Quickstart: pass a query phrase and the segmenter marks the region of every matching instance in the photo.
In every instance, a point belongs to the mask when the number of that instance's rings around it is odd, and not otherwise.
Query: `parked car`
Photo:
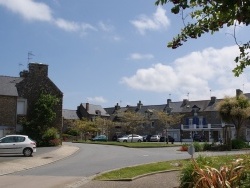
[[[174,143],[175,140],[172,136],[168,135],[168,142]],[[160,142],[164,142],[167,141],[165,136],[163,136],[160,138]]]
[[[129,135],[127,135],[117,139],[118,142],[142,142],[143,141],[143,137],[139,135],[133,134],[134,135],[131,134]]]
[[[99,135],[91,139],[93,141],[107,141],[107,139],[106,135]]]
[[[150,137],[150,141],[153,142],[159,142],[160,140],[160,135],[153,135]]]
[[[194,134],[193,137],[193,141],[198,142],[205,142],[206,140],[206,138],[202,135],[198,134]]]
[[[152,135],[144,135],[143,138],[143,142],[150,142],[150,139]]]
[[[31,154],[36,152],[36,142],[34,141],[26,135],[8,135],[6,136],[1,138],[0,141],[0,154],[22,154],[27,157],[31,156],[33,155]]]

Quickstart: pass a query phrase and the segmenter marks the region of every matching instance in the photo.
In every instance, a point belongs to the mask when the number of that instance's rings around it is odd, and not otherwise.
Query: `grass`
[[[131,143],[123,142],[114,142],[116,141],[110,142],[112,141],[104,142],[98,142],[92,141],[86,140],[88,141],[73,141],[76,143],[82,143],[93,144],[97,144],[110,145],[121,146],[133,148],[153,148],[166,147],[181,146],[176,144],[170,144],[172,143],[167,144],[164,142],[135,142]]]
[[[106,173],[104,173],[96,177],[95,176],[95,180],[115,180],[122,179],[129,180],[137,176],[144,175],[149,173],[153,173],[158,172],[169,170],[180,170],[183,163],[187,163],[189,161],[187,160],[177,160],[173,161],[170,161],[153,163],[135,166],[123,168],[118,170],[111,171]]]
[[[99,175],[94,178],[96,180],[122,180],[120,179],[126,180],[130,180],[138,176],[141,176],[150,173],[157,173],[163,171],[177,170],[181,170],[183,166],[187,165],[191,165],[189,164],[192,163],[190,159],[186,159],[184,160],[176,160],[161,162],[146,164],[123,168],[116,170],[110,171]],[[219,156],[209,157],[211,160],[204,161],[207,163],[211,163],[206,165],[208,165],[217,168],[222,165],[228,164],[228,163],[237,158],[244,157],[244,153],[240,155],[231,155]]]

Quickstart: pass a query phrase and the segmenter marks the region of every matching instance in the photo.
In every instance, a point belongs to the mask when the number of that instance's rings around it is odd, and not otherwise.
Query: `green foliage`
[[[56,117],[55,106],[56,105],[58,104],[59,100],[59,99],[52,95],[48,94],[44,94],[42,93],[35,104],[33,112],[31,114],[28,119],[22,122],[23,126],[23,133],[29,135],[32,139],[36,140],[38,146],[43,143],[43,136],[48,129],[52,127],[53,127],[53,123]]]
[[[238,149],[247,148],[248,146],[248,144],[244,143],[246,142],[240,139],[235,139],[233,140],[232,141],[232,149]]]
[[[147,122],[147,120],[142,114],[134,112],[135,111],[126,111],[121,114],[121,120],[123,123],[123,124],[126,128],[126,132],[131,133],[131,134],[135,133],[139,126],[146,122]]]
[[[53,127],[49,128],[44,132],[44,133],[42,137],[42,141],[41,145],[44,146],[56,146],[60,144],[59,134],[57,129]]]
[[[203,144],[202,144],[198,142],[194,142],[193,144],[195,149],[195,152],[198,152],[203,151]]]
[[[206,142],[204,143],[203,144],[203,151],[207,151],[211,150],[211,144],[210,144]]]
[[[181,46],[189,39],[196,39],[207,33],[213,33],[217,32],[224,27],[234,27],[234,30],[241,25],[245,25],[248,26],[250,22],[250,1],[246,0],[231,0],[233,1],[225,0],[189,0],[191,1],[183,0],[158,0],[154,3],[157,5],[163,5],[167,3],[172,6],[171,11],[173,14],[177,14],[181,13],[184,27],[176,37],[174,37],[172,41],[168,43],[168,47],[175,49]],[[234,31],[234,33],[232,33],[233,39],[239,47],[239,55],[235,59],[236,66],[233,71],[235,76],[239,76],[243,71],[246,67],[250,65],[250,58],[249,54],[250,44],[250,40],[244,43],[238,42]]]
[[[79,136],[79,133],[76,129],[70,128],[66,131],[66,134],[73,136]]]
[[[216,108],[218,111],[222,119],[227,123],[232,123],[235,125],[236,131],[236,138],[239,139],[240,137],[240,132],[243,125],[244,127],[244,124],[248,119],[250,116],[250,103],[248,99],[244,95],[240,95],[240,96],[231,98],[227,97],[223,100],[222,100],[217,104]]]

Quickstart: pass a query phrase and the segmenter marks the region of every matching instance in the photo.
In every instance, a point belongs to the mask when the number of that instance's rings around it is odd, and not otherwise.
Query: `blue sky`
[[[13,76],[18,76],[21,69],[27,69],[28,57],[28,52],[32,52],[30,62],[49,64],[49,77],[60,89],[64,94],[63,109],[76,109],[79,104],[87,102],[105,107],[113,107],[118,103],[122,106],[137,104],[140,99],[144,105],[163,104],[170,98],[174,101],[180,101],[184,99],[197,100],[210,99],[211,95],[222,99],[225,95],[234,96],[236,89],[241,89],[246,93],[250,92],[249,73],[248,67],[240,77],[235,78],[231,70],[235,67],[234,58],[239,53],[234,41],[232,28],[225,28],[213,35],[207,34],[197,40],[190,40],[181,47],[175,50],[167,48],[167,44],[180,30],[183,26],[181,16],[171,14],[168,6],[154,6],[155,0],[107,0],[103,1],[97,0],[0,0],[0,75]],[[250,27],[238,26],[236,31],[237,41],[244,42],[249,40]]]

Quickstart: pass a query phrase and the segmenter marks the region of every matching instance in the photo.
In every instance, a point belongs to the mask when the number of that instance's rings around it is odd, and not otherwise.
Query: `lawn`
[[[151,173],[158,173],[163,171],[180,170],[186,165],[190,165],[191,161],[190,159],[186,159],[184,160],[177,160],[161,162],[146,164],[123,168],[116,170],[111,171],[104,173],[101,174],[95,177],[95,180],[131,180],[136,177]],[[250,157],[243,154],[239,155],[233,155],[217,156],[205,158],[206,160],[207,165],[212,166],[218,168],[219,166],[229,164],[229,163],[237,158],[243,158]]]
[[[152,148],[167,147],[180,146],[182,145],[172,144],[169,142],[169,144],[167,144],[164,142],[132,142],[134,143],[120,142],[111,141],[105,142],[100,142],[92,141],[86,140],[88,141],[73,141],[76,143],[82,143],[93,144],[97,144],[110,145],[121,146],[135,148]]]

